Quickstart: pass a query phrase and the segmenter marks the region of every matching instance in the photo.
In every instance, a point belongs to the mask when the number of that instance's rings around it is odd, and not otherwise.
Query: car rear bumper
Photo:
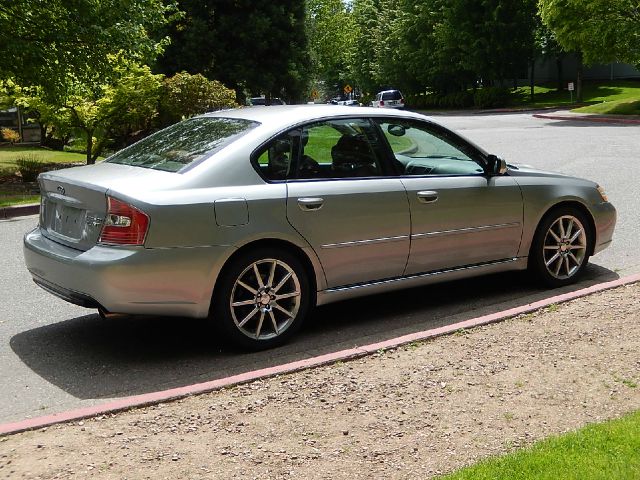
[[[86,251],[81,251],[59,244],[46,237],[37,228],[24,236],[24,253],[26,265],[36,284],[53,294],[71,303],[90,308],[104,307],[108,312],[134,314],[183,316],[203,318],[207,316],[216,278],[224,262],[232,252],[234,248],[226,246],[156,249],[96,246]]]

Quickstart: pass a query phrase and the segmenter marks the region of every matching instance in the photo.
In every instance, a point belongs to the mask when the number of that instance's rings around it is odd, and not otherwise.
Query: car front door
[[[323,266],[329,288],[357,284],[400,276],[404,272],[408,258],[410,241],[410,217],[405,189],[400,178],[388,176],[390,172],[377,128],[370,120],[358,118],[320,121],[298,129],[299,147],[287,184],[287,216],[290,223],[308,242],[316,252]]]
[[[510,261],[516,257],[522,236],[523,203],[520,189],[514,180],[507,176],[491,176],[486,174],[478,151],[462,139],[442,128],[426,122],[399,120],[378,120],[379,124],[394,154],[397,166],[408,195],[411,217],[411,238],[410,255],[405,274],[410,275],[464,267],[470,267],[498,261]]]

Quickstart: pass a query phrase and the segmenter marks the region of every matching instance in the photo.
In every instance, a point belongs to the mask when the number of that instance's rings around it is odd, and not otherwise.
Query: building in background
[[[31,144],[35,143],[39,144],[41,140],[41,132],[40,127],[37,123],[29,122],[21,113],[20,109],[16,107],[13,107],[6,110],[0,110],[0,127],[10,128],[18,132],[20,136],[20,143],[24,143]]]

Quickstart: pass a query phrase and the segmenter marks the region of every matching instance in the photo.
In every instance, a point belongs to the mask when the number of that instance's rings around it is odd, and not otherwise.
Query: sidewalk
[[[49,427],[0,438],[0,475],[9,478],[182,478],[429,478],[487,457],[510,451],[539,439],[640,409],[640,329],[640,283],[633,283],[496,323],[372,354],[368,356],[265,379],[171,402]]]
[[[582,121],[602,123],[623,124],[640,125],[640,116],[634,115],[606,115],[582,113],[573,112],[568,110],[559,110],[548,113],[536,113],[532,115],[537,118],[557,120]]]

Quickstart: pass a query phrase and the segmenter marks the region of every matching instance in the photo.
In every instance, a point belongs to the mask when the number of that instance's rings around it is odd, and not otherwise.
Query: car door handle
[[[427,204],[428,203],[433,203],[437,201],[438,199],[438,192],[434,191],[418,191],[417,195],[419,202]]]
[[[298,198],[297,202],[301,210],[306,211],[313,211],[321,209],[324,203],[324,199],[319,197],[305,197],[301,198]]]

